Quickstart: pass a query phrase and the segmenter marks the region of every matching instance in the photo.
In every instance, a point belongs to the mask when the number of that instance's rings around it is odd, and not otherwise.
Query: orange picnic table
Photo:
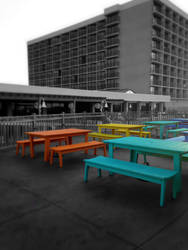
[[[75,136],[81,136],[81,135],[85,136],[85,142],[89,141],[88,140],[88,133],[92,132],[91,131],[91,130],[82,129],[68,128],[69,129],[51,130],[44,131],[40,131],[24,132],[29,136],[30,142],[30,154],[31,158],[34,158],[34,146],[33,139],[36,137],[45,139],[45,144],[44,157],[44,161],[48,161],[49,159],[49,153],[50,143],[50,139],[54,138],[63,137],[68,137],[69,144],[72,144],[72,137]]]

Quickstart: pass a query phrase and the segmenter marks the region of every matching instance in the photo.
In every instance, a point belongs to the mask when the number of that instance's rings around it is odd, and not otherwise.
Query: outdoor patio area
[[[48,162],[43,162],[43,144],[36,147],[35,158],[31,160],[28,149],[23,159],[20,153],[17,157],[15,148],[0,150],[0,194],[1,198],[0,207],[0,249],[4,250],[37,249],[53,250],[60,249],[66,250],[77,249],[87,250],[94,249],[143,249],[147,250],[162,249],[187,249],[188,243],[187,233],[188,229],[188,175],[187,162],[183,162],[182,169],[182,193],[178,194],[177,199],[172,201],[171,195],[172,183],[168,182],[164,208],[159,207],[160,185],[147,182],[120,175],[109,176],[108,172],[103,172],[101,177],[97,177],[97,170],[91,168],[89,174],[89,180],[87,184],[83,182],[84,166],[83,159],[93,157],[93,150],[89,150],[89,155],[79,152],[64,155],[63,168],[59,168],[58,158],[54,157],[54,162],[51,168]],[[152,166],[170,168],[171,159],[147,156],[147,159]],[[124,149],[115,149],[115,158],[129,160],[129,152]],[[142,155],[138,162],[143,163]],[[98,153],[103,155],[101,148]]]

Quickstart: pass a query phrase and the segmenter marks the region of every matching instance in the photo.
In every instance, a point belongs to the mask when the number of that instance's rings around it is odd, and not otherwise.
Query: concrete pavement
[[[119,175],[111,176],[105,173],[99,178],[95,169],[91,169],[89,173],[89,181],[86,185],[83,181],[83,159],[93,157],[92,152],[87,156],[80,152],[64,155],[64,166],[61,170],[58,166],[58,157],[51,168],[48,163],[43,162],[43,147],[38,145],[35,158],[31,160],[27,152],[24,158],[15,155],[15,149],[0,150],[0,250],[36,250],[40,249],[51,250],[61,249],[66,250],[89,250],[96,249],[101,250],[105,249],[126,250],[132,249],[155,250],[161,249],[188,250],[188,162],[184,162],[182,170],[183,191],[175,200],[171,200],[171,193],[172,183],[168,183],[164,208],[159,207],[160,185],[145,182]],[[150,164],[156,166],[162,166],[166,168],[172,168],[172,160],[153,157],[148,157]],[[128,151],[117,149],[114,155],[120,159],[129,160]],[[100,155],[103,152],[99,150]]]

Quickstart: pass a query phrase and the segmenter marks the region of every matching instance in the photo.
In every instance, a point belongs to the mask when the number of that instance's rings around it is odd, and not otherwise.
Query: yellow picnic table
[[[135,129],[137,129],[141,131],[144,129],[142,128],[146,126],[144,125],[128,124],[120,124],[111,123],[107,124],[97,124],[99,133],[103,132],[102,131],[102,129],[110,129],[112,130],[112,134],[115,134],[115,130],[120,129],[124,129],[126,132],[126,136],[129,136],[130,134],[130,132],[128,131]]]

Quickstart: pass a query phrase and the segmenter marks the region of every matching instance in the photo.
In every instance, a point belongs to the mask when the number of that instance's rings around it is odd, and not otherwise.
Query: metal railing
[[[131,112],[126,112],[106,113],[106,117],[109,122],[119,122],[129,124],[139,124],[148,121],[167,120],[171,120],[175,118],[188,118],[188,111],[187,113],[185,112],[153,112],[143,111],[139,112],[133,111],[129,111]]]
[[[36,115],[29,116],[15,117],[0,117],[0,148],[2,148],[15,145],[17,140],[27,138],[25,132],[32,131],[37,131],[50,130],[68,128],[85,128],[94,130],[97,128],[96,124],[105,122],[105,115],[102,113],[84,113],[78,114],[70,114],[48,115],[44,115],[40,116]]]
[[[44,115],[21,116],[13,117],[0,117],[0,148],[12,146],[16,144],[16,140],[27,138],[25,132],[32,131],[52,130],[56,129],[71,128],[82,128],[94,130],[97,130],[97,124],[104,123],[116,123],[137,124],[141,124],[146,121],[161,120],[170,120],[174,118],[188,118],[188,113],[181,113],[177,112],[165,113],[139,112],[117,112],[109,113],[111,112],[99,113],[82,113],[68,114]]]

